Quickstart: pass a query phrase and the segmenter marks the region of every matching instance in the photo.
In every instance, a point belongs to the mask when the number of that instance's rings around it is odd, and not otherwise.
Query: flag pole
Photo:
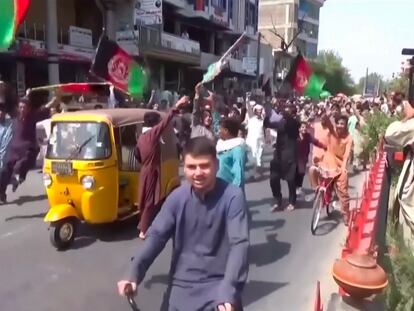
[[[234,50],[238,45],[244,38],[246,36],[246,32],[243,32],[242,34],[235,42],[223,55],[220,59],[219,62],[221,62],[229,56]]]

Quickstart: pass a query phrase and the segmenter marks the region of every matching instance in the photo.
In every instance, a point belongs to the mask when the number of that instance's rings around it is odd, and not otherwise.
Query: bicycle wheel
[[[323,203],[324,195],[324,191],[322,190],[318,190],[317,194],[314,201],[313,206],[312,218],[311,225],[311,231],[313,235],[315,234],[318,224],[320,217],[321,211],[323,207],[324,201]]]

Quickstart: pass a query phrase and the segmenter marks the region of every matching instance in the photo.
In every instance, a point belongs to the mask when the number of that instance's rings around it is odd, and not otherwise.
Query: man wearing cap
[[[250,152],[254,162],[255,175],[256,177],[256,173],[261,173],[262,165],[262,157],[265,141],[264,117],[265,117],[264,111],[264,107],[254,101],[251,101],[248,94],[246,102],[247,116],[247,131],[246,144],[249,148]]]

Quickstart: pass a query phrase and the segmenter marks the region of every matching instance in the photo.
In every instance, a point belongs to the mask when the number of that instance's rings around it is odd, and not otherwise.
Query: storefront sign
[[[92,48],[92,30],[89,29],[72,26],[70,26],[69,29],[69,44],[73,46],[86,47]]]
[[[257,61],[256,57],[244,57],[243,60],[242,69],[247,73],[255,73],[255,72],[257,69]]]
[[[134,17],[135,23],[138,25],[155,25],[162,24],[162,0],[135,0]]]
[[[27,39],[18,39],[17,41],[16,50],[17,54],[21,57],[43,58],[47,58],[48,54],[44,42],[40,41],[33,40]],[[75,61],[80,61],[87,62],[91,61],[94,55],[95,51],[91,48],[87,48],[77,47],[69,45],[58,45],[57,56],[61,59]]]

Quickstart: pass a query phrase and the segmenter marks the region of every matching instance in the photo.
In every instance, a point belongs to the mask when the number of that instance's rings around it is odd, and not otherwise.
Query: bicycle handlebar
[[[133,289],[131,284],[127,284],[125,288],[125,295],[130,306],[133,311],[140,311],[133,297],[134,294]]]

